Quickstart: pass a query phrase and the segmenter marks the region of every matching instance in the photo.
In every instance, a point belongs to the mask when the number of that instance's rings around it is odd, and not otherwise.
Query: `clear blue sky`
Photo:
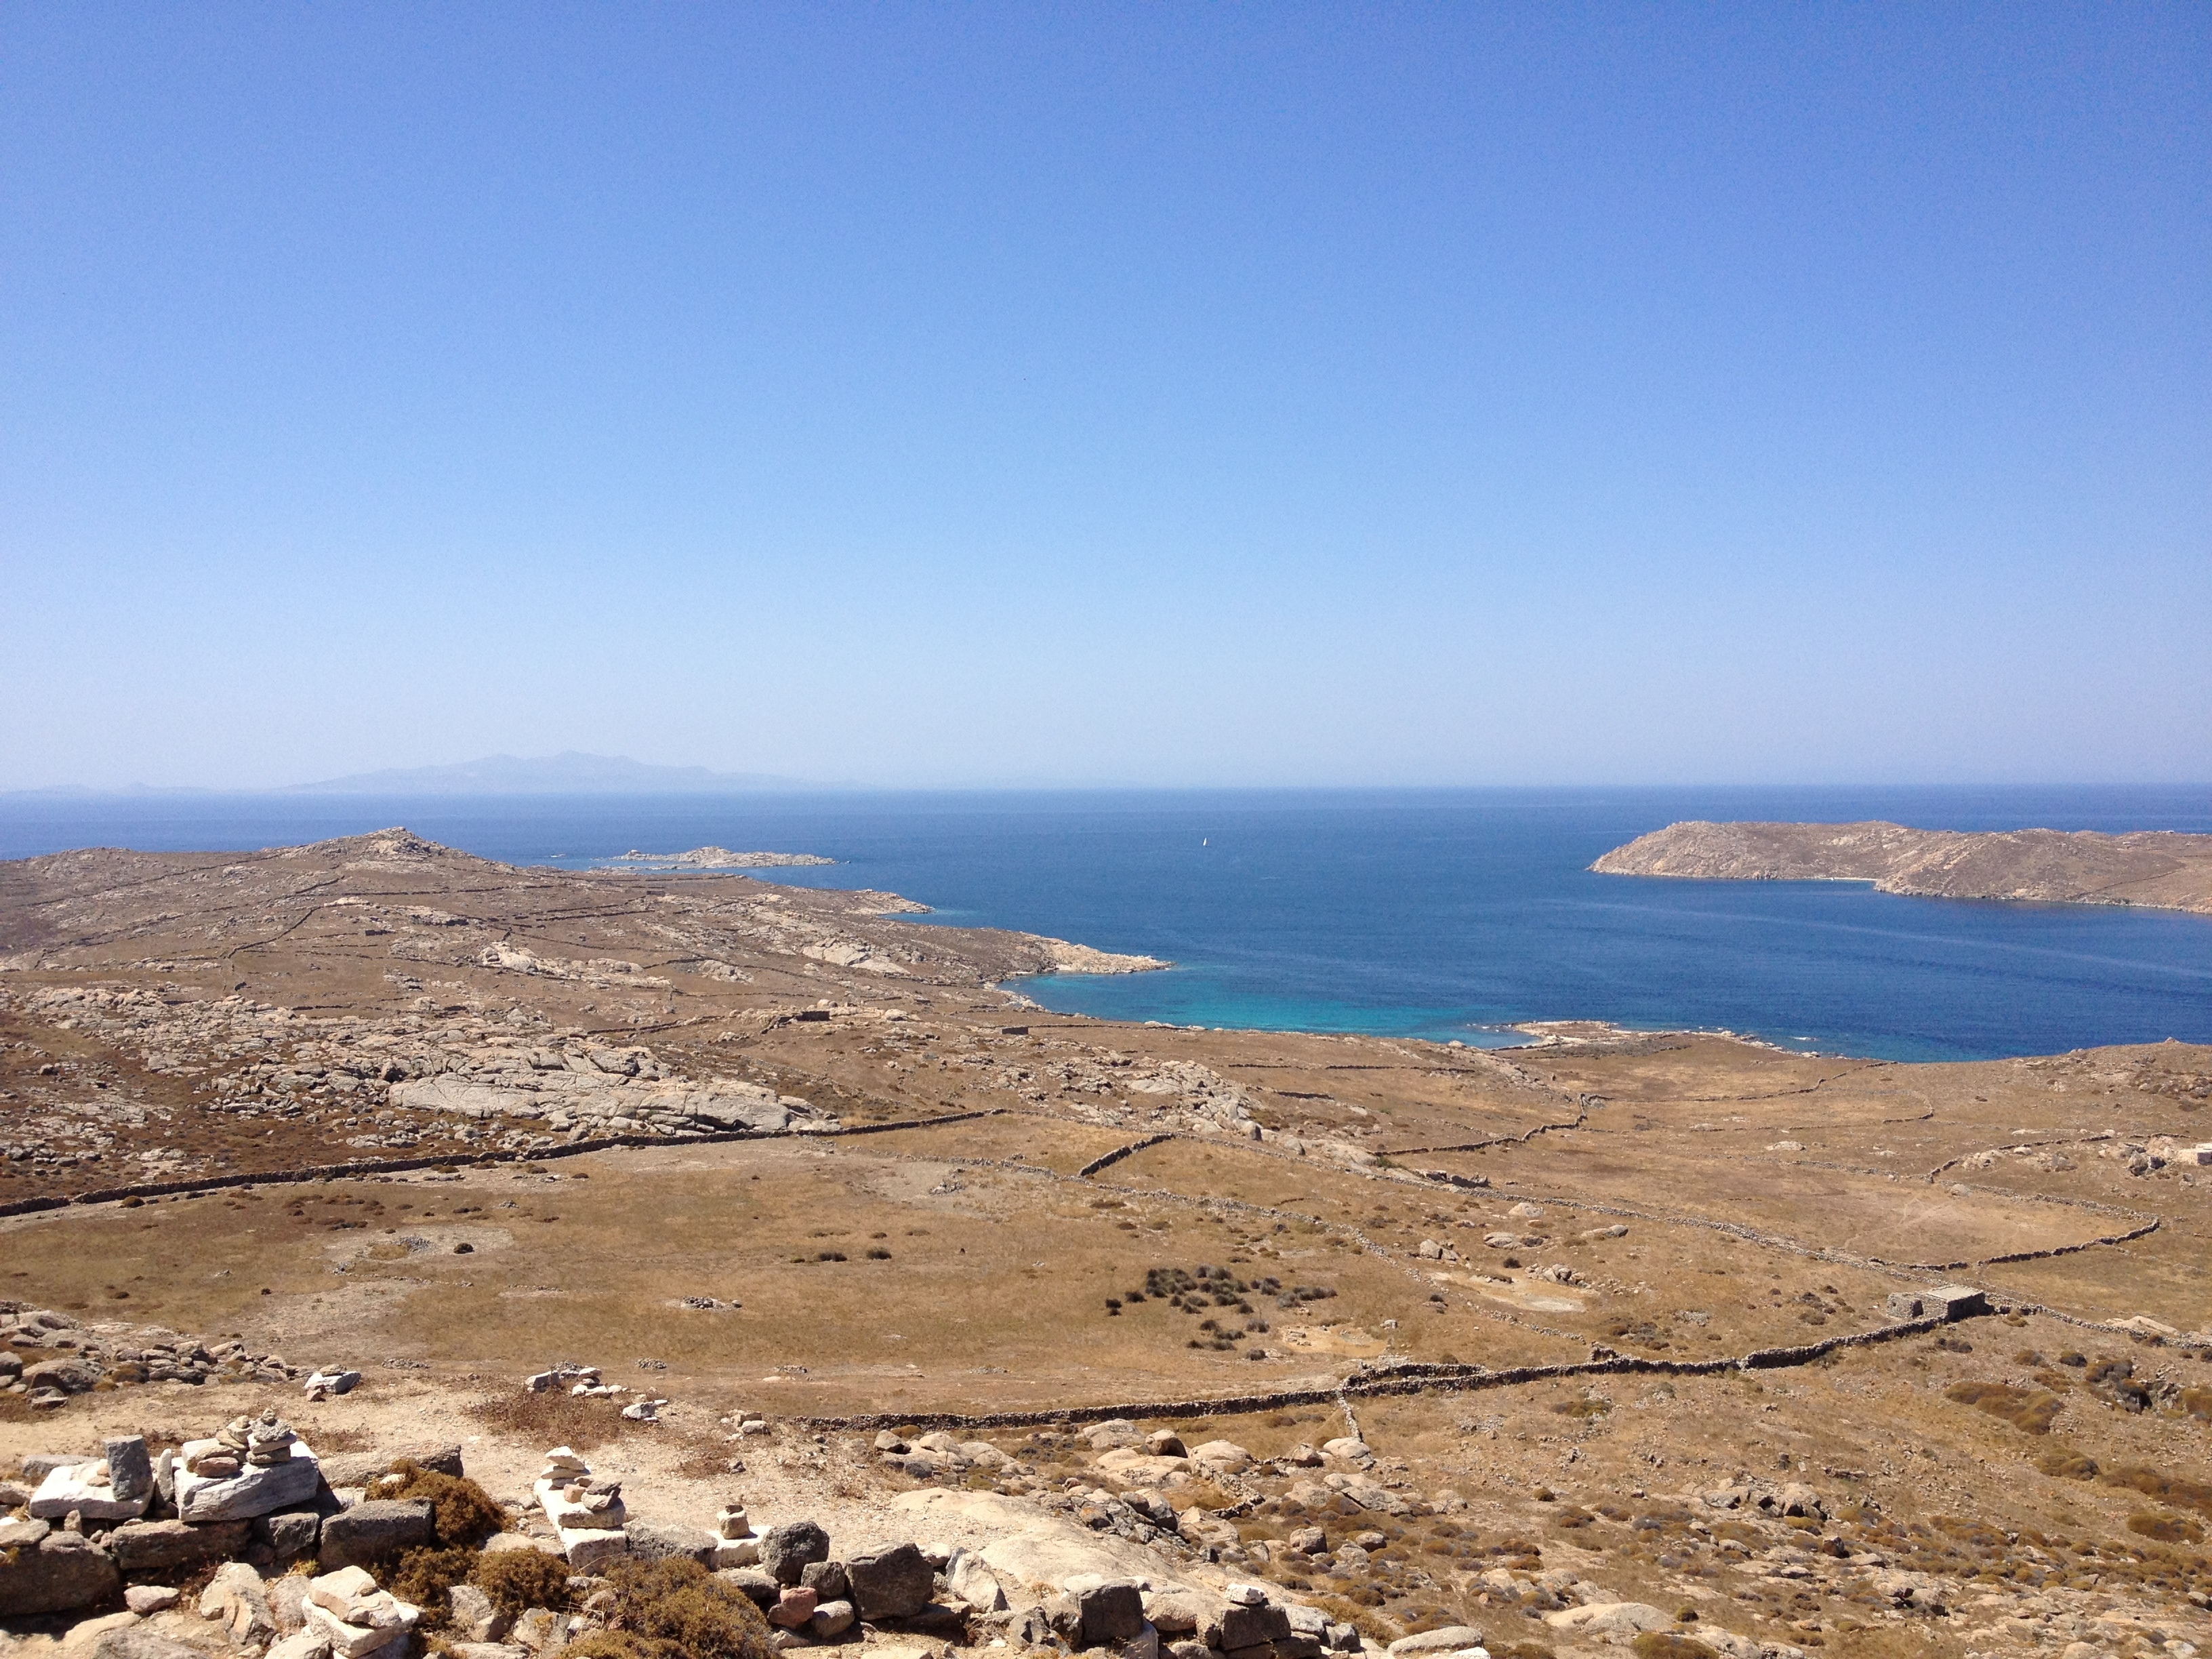
[[[2212,12],[2201,4],[1719,6],[14,5],[0,27],[0,783],[277,783],[366,769],[580,747],[656,761],[900,784],[2205,780],[2212,769]]]

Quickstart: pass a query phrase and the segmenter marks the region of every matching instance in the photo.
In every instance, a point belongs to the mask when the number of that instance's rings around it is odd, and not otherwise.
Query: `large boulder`
[[[1139,1637],[1146,1626],[1141,1591],[1135,1583],[1127,1580],[1114,1580],[1087,1588],[1075,1596],[1081,1611],[1080,1644],[1085,1648],[1115,1646]]]
[[[192,1526],[177,1520],[131,1522],[118,1527],[107,1534],[107,1547],[125,1580],[134,1583],[164,1582],[188,1577],[210,1562],[230,1559],[246,1548],[253,1523],[244,1520]]]
[[[964,1549],[955,1550],[944,1571],[950,1592],[982,1613],[1006,1612],[1011,1604],[1001,1583],[978,1555]]]
[[[908,1542],[872,1549],[853,1556],[845,1563],[847,1577],[859,1618],[869,1620],[915,1616],[930,1603],[934,1586],[934,1571],[915,1543]]]
[[[368,1500],[326,1518],[322,1524],[317,1564],[325,1574],[349,1566],[365,1566],[380,1559],[433,1541],[433,1507],[428,1501],[407,1499]]]
[[[1656,1607],[1635,1602],[1595,1603],[1545,1614],[1545,1623],[1558,1631],[1589,1635],[1632,1635],[1673,1631],[1677,1621]]]
[[[772,1528],[761,1540],[760,1566],[770,1574],[780,1586],[793,1586],[799,1583],[805,1565],[829,1559],[830,1538],[823,1528],[811,1521],[798,1521]],[[860,1616],[870,1616],[863,1607]]]
[[[0,1618],[77,1610],[118,1598],[122,1586],[114,1559],[87,1537],[55,1529],[45,1520],[0,1523]]]
[[[1404,1659],[1404,1656],[1450,1653],[1483,1646],[1484,1635],[1479,1628],[1462,1626],[1449,1626],[1400,1638],[1389,1644],[1389,1651],[1395,1659]]]
[[[24,1367],[20,1379],[32,1393],[49,1388],[70,1395],[90,1391],[101,1377],[99,1365],[80,1356],[71,1354],[45,1360]]]
[[[1291,1632],[1287,1615],[1282,1607],[1265,1602],[1249,1606],[1231,1601],[1218,1605],[1199,1632],[1208,1647],[1228,1652],[1291,1639]]]
[[[269,1547],[273,1559],[286,1563],[317,1550],[322,1518],[315,1510],[288,1510],[260,1516],[249,1522],[257,1540]]]
[[[264,1644],[277,1633],[272,1611],[259,1573],[247,1563],[234,1561],[221,1565],[198,1601],[201,1618],[223,1622],[234,1643]]]

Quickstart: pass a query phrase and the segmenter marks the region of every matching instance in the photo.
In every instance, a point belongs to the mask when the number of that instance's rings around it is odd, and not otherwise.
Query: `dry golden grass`
[[[2033,1435],[2048,1434],[2063,1404],[2057,1396],[2047,1391],[2026,1389],[2010,1384],[1969,1380],[1954,1383],[1945,1390],[1946,1397],[1956,1402],[1971,1405]]]

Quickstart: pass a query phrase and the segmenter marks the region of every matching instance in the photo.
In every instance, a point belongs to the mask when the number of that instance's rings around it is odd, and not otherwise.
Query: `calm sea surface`
[[[1905,1060],[1982,1058],[2165,1038],[2212,1042],[2212,918],[2094,907],[2027,906],[1899,898],[1852,884],[1711,884],[1593,876],[1584,867],[1607,848],[1676,819],[1891,820],[1930,827],[2212,830],[2212,787],[2147,789],[851,793],[707,798],[12,797],[0,799],[0,856],[17,857],[93,844],[183,851],[276,846],[403,823],[426,836],[504,861],[582,866],[631,848],[671,852],[703,844],[824,854],[836,868],[763,872],[798,884],[887,888],[933,906],[939,921],[1010,927],[1176,960],[1173,972],[1124,977],[1048,979],[1023,988],[1053,1010],[1208,1025],[1358,1031],[1506,1042],[1512,1021],[1588,1018],[1641,1027],[1729,1028],[1799,1048]]]

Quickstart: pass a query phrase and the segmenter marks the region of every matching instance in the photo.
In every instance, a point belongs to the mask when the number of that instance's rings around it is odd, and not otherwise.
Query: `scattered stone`
[[[91,1540],[76,1533],[57,1530],[46,1520],[0,1522],[0,1618],[70,1611],[113,1600],[121,1587],[116,1562]]]
[[[131,1585],[125,1589],[125,1607],[133,1613],[143,1616],[165,1610],[177,1605],[180,1592],[173,1587],[149,1585]]]
[[[428,1545],[433,1540],[433,1508],[426,1500],[374,1499],[363,1501],[325,1520],[321,1524],[317,1561],[327,1577],[410,1548]]]
[[[781,1588],[771,1574],[757,1566],[744,1566],[717,1571],[717,1578],[764,1608],[776,1602]]]
[[[817,1598],[814,1590],[801,1584],[781,1589],[775,1606],[768,1612],[770,1623],[787,1629],[800,1629],[810,1622],[816,1610]]]
[[[780,1586],[797,1585],[806,1564],[828,1559],[830,1541],[825,1530],[811,1521],[798,1521],[772,1528],[760,1542],[759,1562]],[[860,1608],[860,1617],[872,1617],[864,1602]]]
[[[846,1574],[859,1616],[868,1620],[914,1616],[929,1604],[934,1588],[935,1573],[915,1544],[908,1542],[878,1548],[854,1555],[846,1564]]]
[[[808,1623],[806,1633],[818,1640],[829,1640],[842,1635],[852,1628],[856,1618],[856,1610],[851,1601],[834,1600],[818,1604]]]
[[[272,1559],[282,1564],[316,1551],[319,1542],[321,1516],[315,1510],[291,1510],[259,1516],[251,1522],[255,1537],[269,1547]]]
[[[950,1557],[944,1571],[948,1590],[981,1613],[991,1613],[1006,1611],[1010,1604],[1002,1584],[978,1555],[959,1549]]]
[[[1085,1648],[1115,1645],[1134,1640],[1147,1626],[1140,1588],[1133,1581],[1123,1579],[1105,1582],[1086,1589],[1075,1598],[1080,1611],[1080,1645]]]
[[[630,1521],[624,1528],[629,1540],[629,1554],[643,1561],[654,1561],[680,1556],[693,1559],[710,1568],[714,1565],[719,1541],[714,1535],[696,1528],[651,1522]]]
[[[198,1607],[201,1618],[224,1624],[234,1643],[259,1644],[275,1637],[276,1626],[261,1578],[252,1565],[233,1560],[220,1566],[198,1600]]]
[[[514,1626],[513,1617],[499,1610],[484,1590],[470,1583],[453,1586],[448,1592],[448,1626],[458,1641],[475,1643],[496,1643],[501,1641]]]
[[[125,1579],[134,1582],[158,1581],[190,1577],[210,1562],[234,1557],[246,1547],[252,1531],[252,1522],[240,1521],[192,1525],[179,1520],[137,1521],[116,1528],[107,1534],[107,1548]]]

